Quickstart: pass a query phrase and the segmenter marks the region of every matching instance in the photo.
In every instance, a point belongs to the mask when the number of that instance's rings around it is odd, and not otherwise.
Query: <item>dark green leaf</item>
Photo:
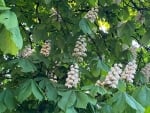
[[[42,93],[40,89],[36,83],[36,82],[32,80],[31,86],[32,88],[32,92],[33,94],[36,98],[37,99],[40,101],[42,101],[43,97]]]
[[[28,79],[30,80],[26,80],[23,84],[21,84],[19,88],[19,92],[18,97],[17,96],[18,101],[22,102],[28,98],[32,93],[32,87],[31,86],[32,80]]]
[[[5,93],[4,102],[8,109],[11,110],[15,108],[15,102],[13,93],[9,90],[8,89],[4,91]]]

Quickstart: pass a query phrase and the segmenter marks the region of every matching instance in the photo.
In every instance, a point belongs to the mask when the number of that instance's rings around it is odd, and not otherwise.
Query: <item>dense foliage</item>
[[[4,0],[0,0],[0,113],[150,113],[150,87],[149,83],[150,73],[150,52],[149,44],[150,42],[150,4],[148,0]]]

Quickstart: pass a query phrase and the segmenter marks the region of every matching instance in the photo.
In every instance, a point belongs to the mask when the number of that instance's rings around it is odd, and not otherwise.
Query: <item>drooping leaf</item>
[[[32,90],[33,95],[37,98],[35,99],[38,99],[40,101],[42,101],[43,97],[42,93],[40,89],[34,80],[33,79],[31,84]]]
[[[81,19],[80,23],[79,21],[79,26],[82,31],[86,34],[89,34],[90,36],[94,34],[93,33],[90,28],[88,24],[88,21],[85,19]]]
[[[144,87],[139,88],[134,92],[133,96],[139,103],[145,107],[150,106],[150,89],[148,87],[144,86]]]
[[[92,97],[91,97],[88,95],[82,92],[78,92],[76,93],[77,101],[75,106],[78,108],[86,108],[88,103],[90,103],[94,105],[95,103],[96,105],[96,100]]]
[[[32,87],[31,86],[32,80],[28,79],[30,80],[26,80],[23,84],[21,84],[18,90],[19,94],[18,94],[17,98],[19,102],[22,102],[28,98],[32,93]]]
[[[47,97],[49,101],[56,101],[57,97],[57,89],[53,87],[55,86],[52,86],[51,82],[49,81],[51,80],[46,79],[44,79],[40,81],[39,86],[43,89],[44,89]]]
[[[14,109],[15,107],[15,102],[13,92],[12,94],[11,90],[8,89],[3,92],[5,92],[4,101],[4,102],[6,106],[10,111]]]
[[[76,96],[74,91],[68,90],[70,91],[63,92],[59,92],[57,93],[63,97],[59,100],[58,104],[59,108],[60,108],[65,111],[70,107],[74,105],[76,100]]]
[[[145,110],[143,106],[139,103],[131,96],[125,93],[125,98],[126,102],[131,108],[135,109],[137,113],[144,113]]]
[[[113,113],[123,113],[126,108],[126,103],[124,93],[120,92],[118,92],[112,97],[114,98],[111,98],[112,109]],[[122,109],[118,109],[118,107],[120,108]]]

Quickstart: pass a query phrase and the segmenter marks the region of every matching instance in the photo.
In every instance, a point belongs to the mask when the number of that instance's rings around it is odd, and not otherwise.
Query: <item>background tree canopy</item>
[[[149,83],[150,73],[150,24],[150,4],[148,0],[4,0],[0,0],[0,113],[150,113],[150,87]]]

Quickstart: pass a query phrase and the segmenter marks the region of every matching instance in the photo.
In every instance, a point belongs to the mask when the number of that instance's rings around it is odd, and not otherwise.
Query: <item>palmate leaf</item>
[[[132,108],[131,111],[132,109],[136,111],[136,113],[144,113],[144,109],[142,105],[136,101],[133,97],[129,95],[125,92],[118,92],[112,97],[114,98],[111,98],[109,102],[111,103],[112,107],[112,109],[113,113],[123,113],[127,110],[125,109],[129,109]],[[119,106],[121,109],[118,109]],[[131,108],[128,108],[129,107]]]
[[[63,97],[59,100],[58,104],[59,108],[60,108],[65,111],[70,107],[71,107],[75,104],[76,98],[75,92],[70,90],[69,91],[63,92],[58,92],[59,95]]]
[[[30,96],[31,96],[32,93],[36,99],[40,101],[43,99],[43,95],[42,91],[35,81],[31,79],[26,80],[23,84],[21,84],[18,90],[19,93],[18,94],[17,98],[19,102],[23,102],[25,100]]]
[[[51,101],[56,101],[57,97],[57,89],[54,87],[53,86],[50,81],[49,79],[44,78],[44,79],[40,81],[39,86],[42,90],[43,88],[48,100]]]

